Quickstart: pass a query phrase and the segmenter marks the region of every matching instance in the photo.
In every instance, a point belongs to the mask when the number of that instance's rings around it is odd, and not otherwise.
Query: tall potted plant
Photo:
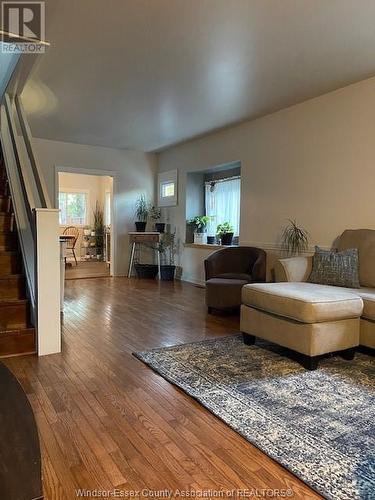
[[[308,250],[308,232],[303,228],[297,225],[295,220],[288,219],[288,225],[284,229],[282,235],[282,250],[290,256],[294,256],[304,252]]]
[[[175,276],[175,272],[176,266],[174,265],[175,245],[175,234],[169,232],[163,234],[158,245],[158,250],[160,254],[162,263],[160,270],[161,272],[160,279],[164,281],[173,281]]]
[[[95,242],[97,258],[99,260],[103,260],[104,236],[105,229],[104,224],[104,213],[102,207],[97,200],[95,207],[93,211],[94,224],[95,238]]]
[[[146,197],[143,193],[138,199],[136,202],[136,206],[135,210],[136,220],[135,224],[137,233],[138,232],[145,232],[149,213],[149,205],[147,201]]]
[[[194,243],[197,244],[203,244],[207,243],[207,225],[211,219],[209,216],[196,216],[188,221],[188,224],[191,224],[194,228]]]
[[[217,228],[217,235],[218,237],[221,241],[221,245],[229,246],[231,245],[233,240],[234,232],[233,226],[231,226],[229,222],[225,222],[223,223],[218,225]]]

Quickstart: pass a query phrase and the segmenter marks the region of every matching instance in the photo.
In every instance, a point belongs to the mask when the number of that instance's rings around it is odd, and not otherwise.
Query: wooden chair
[[[74,236],[74,240],[73,238],[68,240],[67,242],[67,246],[66,247],[67,251],[71,251],[74,257],[76,265],[78,265],[78,264],[75,252],[75,246],[77,242],[79,235],[79,231],[77,227],[73,226],[67,226],[63,232],[63,235],[72,236]]]

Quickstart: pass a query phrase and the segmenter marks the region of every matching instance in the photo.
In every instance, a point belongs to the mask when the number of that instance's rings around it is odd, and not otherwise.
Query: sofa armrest
[[[313,256],[300,256],[302,257],[297,257],[282,259],[278,260],[275,265],[275,282],[303,282],[307,281],[312,269]]]

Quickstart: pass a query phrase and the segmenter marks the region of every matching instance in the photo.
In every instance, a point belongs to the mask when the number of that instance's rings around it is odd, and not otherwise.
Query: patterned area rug
[[[317,371],[309,372],[289,358],[283,356],[283,348],[258,341],[255,346],[245,346],[240,336],[233,336],[137,353],[135,355],[166,379],[184,390],[249,441],[289,470],[326,498],[337,500],[375,499],[375,358],[358,352],[354,361],[345,361],[338,357],[333,357],[322,360]]]

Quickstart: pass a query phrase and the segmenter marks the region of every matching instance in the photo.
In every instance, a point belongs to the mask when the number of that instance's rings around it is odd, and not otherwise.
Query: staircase
[[[18,236],[14,224],[14,218],[4,161],[0,157],[0,357],[4,357],[36,353],[36,338],[35,329],[31,326],[29,302],[26,297],[26,283],[22,263],[22,258],[19,248]]]

